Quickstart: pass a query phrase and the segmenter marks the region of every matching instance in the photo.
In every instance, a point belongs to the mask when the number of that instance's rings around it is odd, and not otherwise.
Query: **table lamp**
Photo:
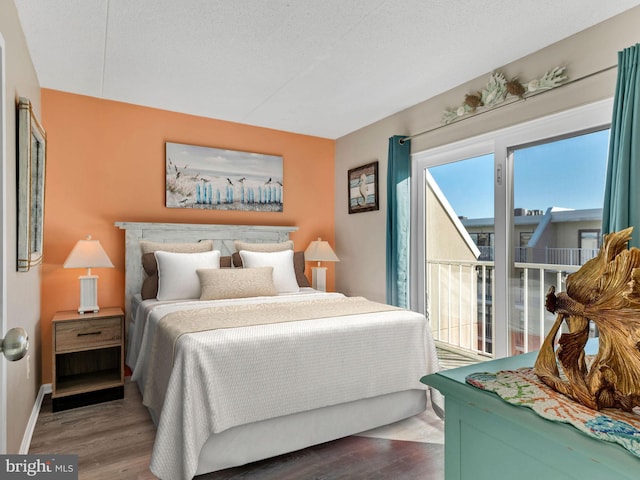
[[[305,251],[305,260],[318,262],[316,267],[312,267],[312,287],[317,290],[326,291],[326,267],[321,267],[321,261],[338,262],[339,260],[327,241],[322,241],[320,236],[317,241],[312,241],[311,243]]]
[[[114,266],[98,240],[92,240],[89,234],[86,239],[78,241],[64,263],[64,268],[87,268],[87,274],[79,277],[80,283],[80,305],[78,309],[78,313],[94,312],[98,312],[99,308],[97,299],[98,293],[97,287],[98,283],[98,275],[91,275],[91,268],[113,268]]]

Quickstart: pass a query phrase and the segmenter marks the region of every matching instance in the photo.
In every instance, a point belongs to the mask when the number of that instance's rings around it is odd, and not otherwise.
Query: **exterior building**
[[[569,265],[580,265],[596,255],[601,243],[601,227],[602,209],[593,209],[577,210],[555,207],[550,207],[544,213],[540,210],[530,210],[519,208],[514,209],[514,239],[517,243],[514,253],[514,259],[518,262],[541,263]],[[482,251],[481,260],[493,260],[493,218],[463,219],[462,224]]]

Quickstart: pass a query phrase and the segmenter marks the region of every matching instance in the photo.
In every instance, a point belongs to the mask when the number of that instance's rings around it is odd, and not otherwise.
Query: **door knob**
[[[24,357],[27,352],[29,345],[27,332],[23,328],[17,327],[9,330],[6,335],[5,338],[0,340],[0,350],[9,361],[17,361]]]

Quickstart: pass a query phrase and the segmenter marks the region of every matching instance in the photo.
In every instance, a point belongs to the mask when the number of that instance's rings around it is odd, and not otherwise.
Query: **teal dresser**
[[[439,390],[445,397],[445,480],[541,480],[573,479],[586,480],[605,480],[640,479],[640,459],[620,446],[591,438],[571,426],[546,420],[527,408],[514,406],[504,401],[495,394],[481,390],[465,383],[466,375],[477,372],[494,372],[533,366],[537,352],[440,372],[423,377],[421,382]]]

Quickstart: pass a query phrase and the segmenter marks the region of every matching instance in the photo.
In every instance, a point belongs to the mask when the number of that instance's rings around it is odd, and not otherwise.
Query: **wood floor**
[[[148,470],[155,433],[155,428],[146,409],[142,404],[140,394],[135,384],[127,382],[125,386],[125,395],[124,399],[53,413],[50,395],[45,396],[31,442],[29,453],[36,454],[78,454],[79,478],[89,480],[152,480],[157,478]]]
[[[444,445],[436,444],[351,436],[288,454],[247,465],[195,477],[195,480],[293,480],[316,479],[321,480],[339,479],[394,480],[444,480]]]
[[[135,384],[126,382],[124,399],[60,412],[52,413],[50,395],[45,396],[34,432],[29,452],[33,454],[77,454],[80,480],[153,480],[157,478],[148,470],[155,433],[155,429]],[[283,480],[380,479],[409,480],[413,479],[440,480],[444,478],[443,444],[357,436],[353,436],[248,465],[196,477],[197,480]],[[462,362],[447,353],[449,361]]]

